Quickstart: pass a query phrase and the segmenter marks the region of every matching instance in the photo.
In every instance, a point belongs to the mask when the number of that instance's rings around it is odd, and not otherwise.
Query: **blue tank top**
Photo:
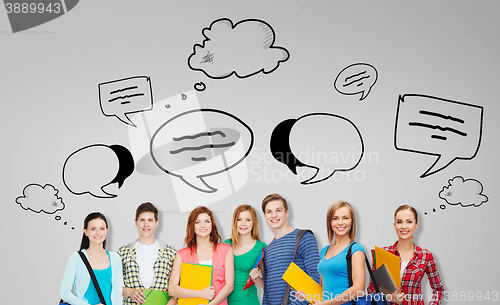
[[[342,293],[349,288],[347,268],[347,261],[346,257],[350,243],[345,249],[335,256],[329,259],[324,258],[329,247],[329,245],[321,250],[320,256],[321,260],[317,267],[323,282],[323,301],[334,299],[338,295]],[[358,251],[365,252],[361,244],[357,243],[352,246],[351,255]],[[352,302],[347,302],[343,304],[349,304]]]
[[[111,299],[112,279],[111,261],[109,255],[109,251],[106,250],[110,264],[106,269],[93,269],[95,275],[98,282],[106,303],[108,305],[112,305]],[[95,305],[101,303],[96,289],[91,278],[90,280],[89,286],[84,296],[90,304]]]

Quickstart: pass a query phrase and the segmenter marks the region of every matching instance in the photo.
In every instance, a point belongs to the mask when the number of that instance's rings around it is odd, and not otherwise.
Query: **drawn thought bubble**
[[[150,78],[147,76],[138,76],[102,83],[100,83],[98,87],[99,91],[99,99],[102,112],[106,116],[115,116],[123,122],[127,124],[135,127],[135,124],[128,118],[127,114],[130,114],[143,111],[148,111],[152,109],[153,101],[151,82]]]
[[[467,207],[471,206],[478,207],[489,200],[486,195],[482,194],[483,190],[482,184],[478,181],[474,179],[465,179],[459,175],[448,181],[448,185],[443,187],[439,194],[439,197],[444,200],[451,205],[459,205],[459,204],[463,207]]]
[[[110,184],[117,183],[119,188],[123,185],[125,179],[131,175],[135,167],[133,158],[128,149],[120,145],[113,145],[109,146],[101,144],[97,144],[84,147],[72,153],[66,160],[63,166],[63,181],[68,190],[77,195],[81,195],[86,193],[99,198],[113,198],[117,195],[107,193],[104,188]]]
[[[361,93],[360,101],[366,98],[369,94],[372,88],[375,84],[378,78],[378,73],[376,69],[371,65],[364,63],[357,63],[346,67],[338,74],[334,82],[334,87],[339,93],[347,95],[352,95]]]
[[[46,184],[42,186],[38,184],[28,184],[23,190],[23,195],[16,198],[16,202],[25,210],[29,210],[36,213],[40,213],[53,214],[58,211],[61,211],[66,207],[61,197],[56,194],[60,191],[50,184]]]
[[[216,188],[207,184],[204,178],[226,171],[240,163],[249,153],[253,145],[253,133],[249,126],[236,117],[223,111],[211,109],[195,109],[180,114],[168,120],[156,131],[151,140],[150,151],[155,164],[166,173],[177,177],[196,190],[208,193],[217,192]],[[192,123],[205,121],[207,127],[201,129],[199,124]]]
[[[359,130],[350,120],[337,115],[325,113],[311,113],[303,116],[296,120],[292,119],[281,122],[273,131],[270,144],[272,153],[276,160],[287,165],[292,173],[297,174],[296,167],[308,167],[317,170],[313,176],[301,182],[301,184],[311,184],[323,181],[331,177],[335,172],[353,170],[360,162],[364,152],[364,144]]]
[[[440,171],[448,166],[457,159],[469,160],[475,157],[480,146],[482,132],[483,112],[483,107],[419,94],[406,94],[399,97],[395,129],[395,149],[406,151],[438,156],[437,160],[419,177],[423,178]]]
[[[288,60],[289,54],[287,50],[281,47],[274,46],[275,38],[275,32],[269,24],[261,20],[253,19],[249,19],[243,20],[233,25],[232,21],[228,19],[220,19],[213,22],[209,28],[205,28],[202,32],[205,39],[201,45],[197,44],[193,47],[193,52],[188,59],[188,65],[192,70],[201,71],[211,78],[220,79],[228,77],[233,74],[240,78],[245,78],[256,74],[262,72],[266,74],[270,73],[277,69],[280,63]]]

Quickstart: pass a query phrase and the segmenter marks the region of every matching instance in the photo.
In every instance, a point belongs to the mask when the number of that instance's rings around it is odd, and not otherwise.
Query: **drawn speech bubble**
[[[425,154],[438,156],[435,162],[419,178],[423,178],[442,170],[458,159],[469,160],[475,157],[479,149],[482,135],[483,113],[483,107],[425,95],[415,94],[406,94],[399,97],[395,128],[395,148],[399,150]]]
[[[120,145],[113,145],[109,146],[101,144],[97,144],[84,147],[72,153],[66,160],[63,166],[63,181],[68,190],[76,195],[89,194],[95,197],[102,198],[113,198],[117,195],[107,193],[104,188],[110,184],[117,183],[119,188],[123,185],[125,179],[129,177],[133,172],[135,167],[133,158],[128,149]]]
[[[311,113],[298,118],[286,120],[277,125],[271,136],[271,152],[276,160],[287,165],[292,173],[297,174],[296,167],[308,167],[317,170],[313,176],[301,182],[301,184],[311,184],[323,181],[331,177],[336,172],[353,170],[360,162],[364,153],[364,143],[358,128],[349,120],[341,116],[327,113]]]
[[[378,78],[378,72],[372,65],[364,63],[357,63],[346,67],[338,74],[334,82],[334,87],[339,93],[347,95],[352,95],[361,93],[360,101],[365,99],[369,94],[372,88],[375,84]]]
[[[254,138],[253,133],[249,126],[233,115],[220,110],[210,109],[194,109],[175,116],[164,123],[154,134],[151,140],[150,150],[153,160],[158,167],[165,172],[180,179],[189,186],[201,192],[210,193],[216,192],[217,188],[213,187],[206,183],[205,178],[231,169],[247,157],[253,145]],[[196,122],[206,122],[206,127],[202,124]]]
[[[115,116],[124,123],[136,127],[136,125],[128,118],[127,114],[151,110],[153,106],[153,100],[151,82],[150,78],[147,76],[138,76],[102,83],[98,85],[100,106],[102,111],[105,116]]]

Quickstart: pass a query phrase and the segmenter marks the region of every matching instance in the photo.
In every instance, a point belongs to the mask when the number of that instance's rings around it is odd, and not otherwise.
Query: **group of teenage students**
[[[106,236],[108,229],[106,218],[99,212],[91,213],[85,218],[81,249],[88,259],[97,279],[107,305],[126,304],[141,304],[145,302],[144,289],[166,290],[171,297],[167,304],[176,305],[178,298],[204,298],[214,305],[260,304],[256,286],[263,289],[262,305],[307,304],[313,298],[300,291],[291,290],[282,277],[292,261],[323,287],[322,301],[313,300],[314,304],[323,305],[350,304],[365,291],[365,252],[362,246],[355,242],[356,228],[356,219],[352,205],[342,200],[332,204],[327,211],[326,222],[329,245],[319,251],[317,241],[311,231],[307,231],[297,240],[299,229],[291,227],[286,220],[289,214],[287,201],[278,194],[270,194],[262,202],[262,211],[275,236],[268,245],[260,241],[258,221],[255,209],[251,205],[242,204],[235,209],[232,220],[231,237],[222,243],[213,214],[207,207],[199,206],[192,211],[188,218],[184,243],[185,247],[177,252],[171,247],[155,239],[154,233],[158,223],[158,210],[149,202],[141,204],[136,210],[135,221],[139,234],[139,239],[123,246],[115,253],[105,250]],[[412,206],[402,205],[396,209],[394,216],[394,226],[399,239],[392,245],[385,248],[401,258],[401,286],[392,294],[387,296],[391,303],[410,305],[425,304],[421,292],[422,279],[426,273],[433,292],[429,305],[441,304],[443,288],[432,253],[414,244],[413,235],[418,226],[418,214]],[[62,300],[72,305],[89,305],[102,304],[87,270],[78,253],[74,253],[69,259],[65,272],[60,293]],[[181,268],[182,263],[213,265],[212,285],[200,290],[187,289],[180,286]],[[351,244],[352,261],[352,284],[349,285],[346,255]],[[264,249],[264,259],[257,268],[253,267],[262,249]],[[243,290],[249,276],[257,284]],[[366,292],[375,293],[372,282]]]

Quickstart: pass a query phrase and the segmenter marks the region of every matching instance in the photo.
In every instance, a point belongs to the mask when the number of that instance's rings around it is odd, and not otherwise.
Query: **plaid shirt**
[[[168,283],[176,252],[173,248],[158,240],[159,246],[158,257],[154,265],[155,277],[152,284],[148,289],[163,290],[168,290]],[[136,241],[132,242],[132,243],[122,246],[118,251],[122,261],[123,269],[123,280],[125,287],[137,289],[145,289],[145,288],[140,281],[139,272],[139,266],[136,260]],[[129,297],[123,299],[123,304],[135,305],[136,303]]]
[[[430,285],[433,291],[429,305],[437,305],[441,304],[444,289],[440,279],[439,273],[432,254],[430,251],[419,247],[414,244],[414,256],[412,257],[403,273],[401,280],[401,291],[407,295],[401,305],[425,305],[421,290],[421,284],[425,272],[428,277]],[[383,249],[393,252],[396,256],[401,257],[397,250],[397,242],[392,245]],[[370,285],[368,289],[368,293],[376,293],[370,278]],[[376,266],[372,266],[373,270]]]

